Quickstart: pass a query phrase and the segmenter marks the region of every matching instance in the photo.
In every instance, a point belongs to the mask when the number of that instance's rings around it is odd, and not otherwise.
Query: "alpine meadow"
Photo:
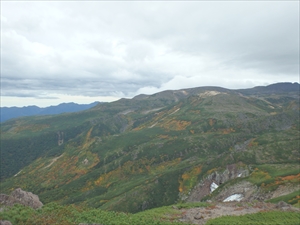
[[[12,119],[1,123],[1,179],[0,190],[3,195],[8,195],[18,188],[36,194],[44,205],[38,209],[18,204],[8,206],[1,202],[0,220],[8,220],[13,224],[66,224],[95,223],[107,225],[120,224],[266,224],[296,224],[299,219],[300,189],[299,146],[300,142],[299,83],[277,83],[267,86],[261,86],[248,89],[231,90],[219,87],[202,87],[187,89],[163,91],[152,95],[139,95],[131,99],[122,99],[109,103],[101,103],[90,109],[72,113],[23,117]],[[246,208],[249,212],[235,215],[224,213],[214,217],[202,210],[217,210],[228,206],[235,207],[235,212],[242,212]]]

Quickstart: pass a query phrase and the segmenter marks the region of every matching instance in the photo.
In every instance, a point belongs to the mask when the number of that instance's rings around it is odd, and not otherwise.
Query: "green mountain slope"
[[[54,116],[32,117],[14,120],[1,124],[1,191],[8,193],[16,187],[38,194],[42,202],[47,203],[54,201],[64,204],[80,204],[105,209],[130,212],[136,212],[151,208],[172,204],[193,195],[195,188],[202,183],[212,174],[220,173],[231,165],[249,171],[243,178],[231,176],[231,181],[227,179],[218,189],[219,194],[223,187],[242,178],[263,190],[268,190],[268,183],[275,190],[281,185],[294,185],[299,179],[299,169],[296,165],[299,161],[299,93],[286,90],[269,94],[265,92],[247,92],[245,96],[242,91],[234,91],[216,87],[204,87],[174,91],[166,91],[149,96],[141,95],[131,99],[124,99],[111,103],[105,103],[87,111]],[[264,164],[273,165],[291,165],[286,173],[271,174],[260,166]],[[285,176],[296,176],[286,180]],[[214,196],[208,193],[206,199]],[[279,177],[285,182],[278,182]]]

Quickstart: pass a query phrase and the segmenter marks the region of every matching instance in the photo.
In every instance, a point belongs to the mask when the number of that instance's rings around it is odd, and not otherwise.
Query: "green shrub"
[[[300,214],[296,212],[286,212],[272,211],[270,212],[261,212],[253,214],[248,214],[240,216],[225,216],[209,220],[206,224],[207,225],[226,225],[230,224],[235,225],[289,225],[294,225],[299,224],[300,218]]]

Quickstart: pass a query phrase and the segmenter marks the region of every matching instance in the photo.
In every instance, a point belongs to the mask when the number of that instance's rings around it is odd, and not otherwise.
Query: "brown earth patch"
[[[300,212],[300,208],[295,208],[288,204],[283,202],[276,204],[261,202],[220,202],[216,203],[212,203],[212,205],[208,207],[202,207],[187,209],[182,209],[182,218],[178,221],[187,222],[193,224],[203,225],[210,219],[211,219],[223,216],[237,216],[254,213],[270,211],[278,210],[283,211],[291,211]]]

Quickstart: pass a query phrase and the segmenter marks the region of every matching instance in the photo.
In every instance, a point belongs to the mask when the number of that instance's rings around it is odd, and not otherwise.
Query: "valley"
[[[285,202],[290,208],[291,213],[296,212],[300,201],[299,184],[300,180],[299,153],[300,138],[299,97],[299,83],[279,83],[263,87],[241,90],[231,90],[218,87],[206,87],[162,92],[152,95],[142,95],[129,99],[123,99],[110,103],[102,103],[90,109],[80,112],[34,117],[15,118],[1,124],[1,193],[9,194],[18,187],[36,194],[45,205],[57,204],[54,208],[65,207],[64,210],[72,210],[68,207],[78,207],[78,210],[89,209],[101,210],[105,213],[117,212],[138,215],[156,210],[162,212],[158,218],[164,218],[166,207],[180,215],[167,223],[183,223],[204,224],[204,219],[194,221],[188,214],[185,218],[177,205],[186,204],[193,209],[199,204],[211,204],[222,209],[230,199],[236,201],[227,203],[241,210],[248,207],[250,212],[256,213],[264,210],[273,212],[278,202]],[[207,219],[205,223],[214,224]],[[222,216],[227,214],[218,213]]]

